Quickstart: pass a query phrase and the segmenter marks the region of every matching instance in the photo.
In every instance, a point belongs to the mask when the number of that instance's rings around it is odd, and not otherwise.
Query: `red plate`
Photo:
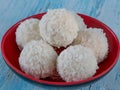
[[[99,69],[98,69],[96,74],[92,77],[87,79],[74,82],[55,81],[49,79],[41,80],[35,78],[30,76],[31,75],[28,75],[21,71],[20,66],[19,68],[18,58],[20,54],[20,52],[16,44],[15,39],[15,33],[16,29],[21,22],[27,19],[32,18],[36,18],[41,19],[41,18],[45,13],[41,14],[34,15],[20,21],[14,25],[7,31],[3,37],[1,44],[1,47],[2,55],[5,61],[9,67],[19,75],[24,77],[25,78],[26,78],[31,81],[36,81],[34,82],[40,83],[52,85],[72,85],[84,83],[94,80],[102,76],[112,69],[113,67],[116,63],[118,59],[119,53],[119,42],[114,32],[107,26],[101,22],[91,17],[85,15],[79,14],[84,20],[85,24],[86,22],[87,27],[93,27],[102,28],[106,34],[107,38],[108,38],[109,48],[109,52],[108,56],[103,62],[99,64]]]

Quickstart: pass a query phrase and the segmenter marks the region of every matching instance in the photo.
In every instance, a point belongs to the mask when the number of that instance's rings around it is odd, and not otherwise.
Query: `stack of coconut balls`
[[[23,71],[28,74],[36,78],[40,79],[44,79],[48,77],[54,77],[54,76],[57,72],[58,74],[64,81],[68,82],[77,81],[89,78],[93,76],[98,68],[98,64],[103,61],[106,57],[108,53],[108,44],[106,36],[102,29],[98,28],[87,28],[82,18],[76,14],[70,11],[63,9],[54,9],[52,10],[48,10],[48,12],[43,16],[41,20],[39,20],[35,18],[31,18],[24,21],[19,25],[16,31],[16,42],[18,46],[21,51],[21,53],[19,57],[19,64],[22,70]],[[58,49],[62,47],[66,48],[58,55],[55,49],[60,50]]]

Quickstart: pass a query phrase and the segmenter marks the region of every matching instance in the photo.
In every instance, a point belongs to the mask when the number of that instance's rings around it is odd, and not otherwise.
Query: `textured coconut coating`
[[[49,77],[53,75],[56,68],[56,64],[57,54],[52,47],[45,42],[41,40],[42,41],[32,41],[27,44],[26,44],[21,53],[19,59],[19,63],[22,70],[26,73],[34,77],[39,79],[40,78],[44,78]]]
[[[40,40],[41,38],[40,34],[39,33],[39,20],[34,18],[29,18],[31,19],[28,19],[22,22],[21,23],[18,27],[16,31],[16,42],[19,47],[20,50],[22,50],[25,45],[32,40]]]
[[[65,80],[67,82],[77,81],[81,80],[86,79],[93,76],[96,72],[97,68],[98,70],[97,60],[95,56],[93,51],[90,49],[86,47],[79,45],[74,45],[76,46],[71,46],[66,49],[58,56],[57,63],[57,68],[58,72],[64,81]]]
[[[78,45],[79,44],[90,48],[94,51],[95,55],[97,58],[97,62],[99,63],[103,61],[106,57],[108,53],[108,43],[106,35],[103,31],[102,29],[96,28],[87,28],[89,29],[79,31],[77,38],[73,41],[72,45]]]

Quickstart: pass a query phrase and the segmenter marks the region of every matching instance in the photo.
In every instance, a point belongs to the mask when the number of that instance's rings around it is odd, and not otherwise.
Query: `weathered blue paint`
[[[2,37],[8,28],[15,23],[20,20],[24,18],[38,13],[45,12],[49,9],[58,8],[65,8],[73,11],[91,16],[98,19],[106,24],[111,28],[112,28],[114,32],[115,32],[119,39],[120,41],[120,0],[53,0],[55,1],[51,0],[0,0],[0,39],[1,41]],[[63,87],[52,86],[40,84],[29,83],[29,82],[24,80],[11,71],[5,63],[0,52],[0,90],[120,90],[120,57],[119,60],[113,69],[106,75],[98,80],[84,84],[80,85]]]

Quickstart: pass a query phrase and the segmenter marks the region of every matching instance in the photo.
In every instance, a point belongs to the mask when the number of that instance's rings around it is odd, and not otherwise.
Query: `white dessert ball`
[[[42,41],[32,41],[25,45],[20,55],[19,60],[19,64],[22,70],[26,73],[34,77],[39,79],[40,78],[45,78],[53,75],[56,68],[56,64],[57,54],[52,47],[45,42],[41,40]]]
[[[99,63],[103,61],[107,55],[108,53],[108,43],[106,35],[103,31],[102,29],[98,28],[87,28],[89,29],[79,31],[77,38],[73,41],[72,45],[78,45],[79,44],[90,48],[94,51],[95,55],[97,58],[97,62]]]
[[[85,23],[84,22],[83,18],[80,16],[76,14],[74,14],[75,17],[77,21],[79,28],[79,32],[81,30],[85,30],[87,27]]]
[[[73,41],[77,36],[77,31],[79,31],[79,28],[78,23],[74,14],[71,12],[64,9],[54,9],[52,10],[48,10],[48,11],[42,18],[39,24],[40,32],[42,38],[46,41],[53,46],[58,47],[58,48],[61,47],[65,47],[73,42]]]
[[[81,80],[86,79],[93,76],[96,72],[96,71],[98,68],[97,64],[97,60],[95,56],[93,51],[89,48],[79,45],[74,45],[76,46],[71,46],[66,49],[58,56],[57,61],[57,68],[58,72],[64,81],[65,80],[67,82],[77,81]]]
[[[32,40],[40,40],[41,38],[40,34],[39,33],[39,20],[34,18],[31,18],[26,20],[22,22],[21,22],[16,31],[16,42],[19,47],[20,50],[22,50],[25,45]]]

